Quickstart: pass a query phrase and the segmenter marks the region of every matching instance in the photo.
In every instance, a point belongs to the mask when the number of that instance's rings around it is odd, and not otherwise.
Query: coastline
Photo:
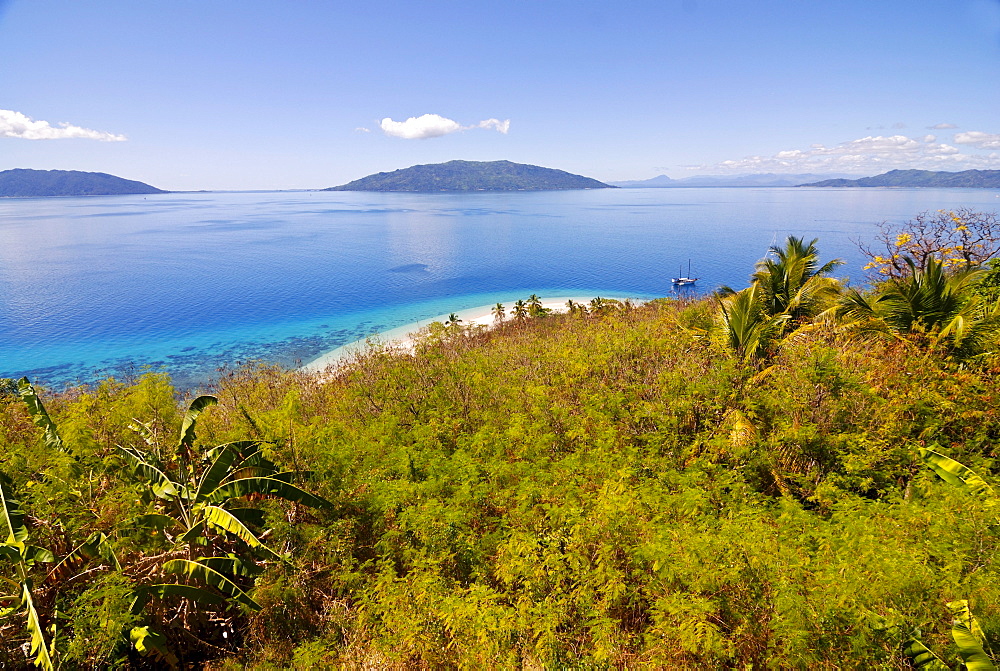
[[[351,342],[321,354],[311,361],[299,367],[299,371],[309,373],[322,373],[336,366],[356,352],[361,351],[372,342],[382,343],[403,351],[411,351],[417,332],[435,322],[445,322],[451,313],[446,313],[374,334],[368,337]],[[495,322],[492,310],[495,304],[481,306],[454,311],[464,326],[483,326],[491,328]],[[587,305],[595,296],[566,296],[542,301],[542,306],[554,313],[560,314],[568,311],[566,304],[569,300]],[[623,301],[627,299],[638,305],[648,300],[621,295],[608,295],[600,298],[619,300]],[[517,299],[503,302],[510,320],[510,310]]]

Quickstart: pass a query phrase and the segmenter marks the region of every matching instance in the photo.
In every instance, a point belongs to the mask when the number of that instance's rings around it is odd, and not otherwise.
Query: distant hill
[[[970,170],[955,172],[916,170],[893,170],[876,176],[857,179],[833,179],[804,184],[800,186],[825,187],[921,187],[944,188],[1000,188],[1000,170]]]
[[[330,191],[435,192],[507,191],[532,191],[615,188],[596,180],[559,170],[505,161],[482,162],[454,160],[445,163],[420,165],[394,171],[374,174],[343,185],[324,189]]]
[[[164,191],[141,182],[126,179],[103,173],[75,171],[53,170],[12,169],[0,172],[0,197],[38,197],[61,196],[114,195],[166,193]]]
[[[647,180],[639,180],[612,182],[613,185],[623,188],[669,188],[692,187],[782,187],[798,186],[807,181],[814,181],[831,179],[843,175],[819,174],[790,174],[760,173],[758,174],[728,175],[711,175],[695,176],[678,179],[672,179],[665,175],[661,175]]]

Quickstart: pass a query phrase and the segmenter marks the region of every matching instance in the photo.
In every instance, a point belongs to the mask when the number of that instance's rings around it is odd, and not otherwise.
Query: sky
[[[795,0],[641,0],[620,3],[552,0],[383,2],[163,0],[0,0],[0,168],[66,169],[105,172],[172,190],[325,188],[377,172],[451,160],[505,160],[557,168],[606,181],[764,172],[874,175],[895,168],[952,170],[1000,168],[1000,0],[844,0],[836,3]]]

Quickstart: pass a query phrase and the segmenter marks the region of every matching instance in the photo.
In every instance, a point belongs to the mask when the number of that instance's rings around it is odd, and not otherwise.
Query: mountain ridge
[[[0,171],[0,197],[40,197],[155,194],[167,192],[142,182],[126,179],[105,173],[68,170],[40,170],[20,168]]]
[[[813,187],[914,187],[937,188],[1000,188],[1000,170],[977,170],[973,169],[956,172],[919,170],[893,170],[875,176],[856,179],[832,179],[799,185]]]

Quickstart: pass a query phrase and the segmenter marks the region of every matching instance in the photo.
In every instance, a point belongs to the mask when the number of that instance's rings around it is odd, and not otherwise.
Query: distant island
[[[394,171],[373,174],[346,184],[329,188],[323,191],[427,192],[518,191],[536,191],[616,188],[599,181],[560,170],[504,161],[483,162],[455,160],[444,163],[420,165]]]
[[[848,176],[843,174],[798,174],[758,173],[756,174],[726,175],[703,175],[674,179],[665,175],[661,175],[645,180],[615,181],[612,185],[623,188],[673,188],[696,187],[791,187],[801,185],[805,182],[825,180]]]
[[[831,179],[800,185],[814,187],[920,187],[943,188],[1000,188],[1000,170],[969,170],[957,172],[917,170],[893,170],[876,176],[857,179]]]
[[[45,197],[147,194],[166,193],[162,190],[141,182],[125,179],[105,173],[59,170],[12,169],[0,172],[0,197]]]

